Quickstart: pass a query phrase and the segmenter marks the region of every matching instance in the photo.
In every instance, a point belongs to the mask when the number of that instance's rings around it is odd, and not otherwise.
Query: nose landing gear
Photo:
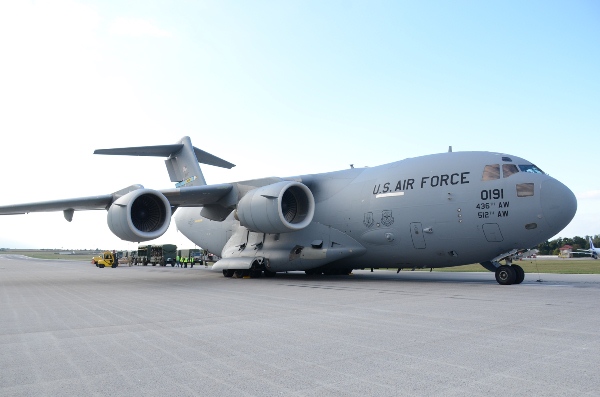
[[[525,275],[524,269],[518,265],[501,265],[495,269],[495,276],[496,280],[500,285],[504,285],[519,284],[523,282]]]

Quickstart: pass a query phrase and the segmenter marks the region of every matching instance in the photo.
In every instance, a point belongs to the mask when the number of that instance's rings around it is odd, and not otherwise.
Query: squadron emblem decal
[[[381,224],[387,227],[391,226],[394,222],[394,219],[392,215],[392,211],[390,210],[383,210],[382,213]]]

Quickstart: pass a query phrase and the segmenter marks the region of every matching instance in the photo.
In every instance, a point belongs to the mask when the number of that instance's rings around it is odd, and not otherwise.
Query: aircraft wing
[[[0,206],[0,215],[24,214],[31,212],[40,212],[65,211],[65,217],[69,220],[68,213],[69,211],[72,219],[72,211],[95,210],[107,210],[114,201],[128,193],[140,189],[144,187],[140,185],[134,185],[111,194],[78,198],[56,200]],[[206,185],[160,190],[160,191],[168,200],[172,207],[193,207],[216,203],[220,199],[230,192],[233,187],[231,184],[218,184],[214,185]]]
[[[96,210],[105,209],[113,202],[113,195],[111,194],[79,198],[57,200],[29,203],[19,204],[0,206],[0,215],[24,214],[31,212],[45,212],[71,210]]]
[[[196,186],[161,190],[159,191],[168,199],[172,206],[181,207],[197,207],[216,203],[218,201],[230,192],[233,188],[232,184],[227,183],[225,184],[220,184]]]

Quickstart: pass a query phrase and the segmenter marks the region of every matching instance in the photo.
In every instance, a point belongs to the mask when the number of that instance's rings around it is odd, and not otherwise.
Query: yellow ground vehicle
[[[116,262],[112,252],[108,251],[106,251],[100,256],[93,257],[92,262],[94,264],[98,267],[100,268],[109,267],[116,268],[119,264]]]

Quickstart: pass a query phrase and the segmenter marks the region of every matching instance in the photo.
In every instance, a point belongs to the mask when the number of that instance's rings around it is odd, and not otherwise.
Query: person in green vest
[[[179,267],[180,265],[180,257],[178,254],[176,257],[176,266]]]

